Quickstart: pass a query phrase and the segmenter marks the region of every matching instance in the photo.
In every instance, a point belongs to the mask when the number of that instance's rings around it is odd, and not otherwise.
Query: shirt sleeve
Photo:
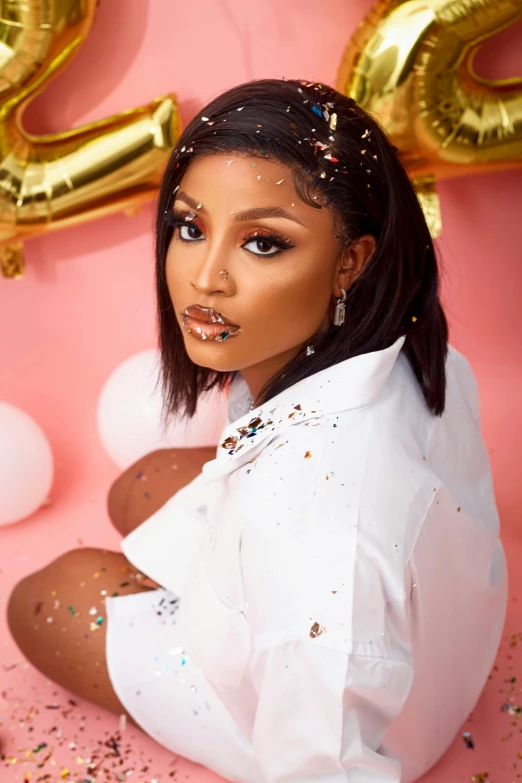
[[[406,661],[366,655],[352,655],[308,640],[298,640],[284,643],[259,652],[252,659],[252,679],[258,695],[258,704],[253,733],[254,752],[268,783],[304,783],[309,780],[315,783],[397,783],[401,780],[401,765],[399,760],[380,745],[387,727],[400,712],[410,690],[413,678],[412,665]]]
[[[182,596],[185,582],[196,555],[202,543],[207,520],[207,503],[206,484],[201,473],[195,479],[177,492],[159,509],[129,534],[121,540],[120,546],[127,559],[144,574],[169,590],[178,597]]]

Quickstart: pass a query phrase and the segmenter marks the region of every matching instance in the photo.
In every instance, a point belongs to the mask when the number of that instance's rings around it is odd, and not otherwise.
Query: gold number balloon
[[[46,87],[50,79],[67,65],[87,37],[95,15],[97,0],[0,0],[0,166],[0,263],[4,277],[21,278],[24,269],[23,240],[51,230],[89,220],[120,210],[133,211],[142,203],[153,197],[171,149],[180,131],[177,103],[174,95],[161,96],[149,104],[61,133],[39,137],[26,133],[21,124],[21,116],[27,103]]]
[[[338,74],[339,89],[354,99],[381,123],[399,149],[404,162],[417,184],[418,192],[435,236],[440,232],[440,217],[434,179],[511,168],[522,164],[522,79],[490,80],[478,77],[472,69],[473,58],[480,44],[522,16],[522,0],[380,0],[357,29],[345,52]]]

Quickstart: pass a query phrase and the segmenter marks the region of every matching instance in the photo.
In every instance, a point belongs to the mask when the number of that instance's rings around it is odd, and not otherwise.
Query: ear
[[[347,291],[356,281],[362,273],[375,252],[376,246],[376,240],[373,235],[367,234],[362,236],[346,247],[337,263],[336,278],[334,285],[333,294],[337,298],[341,297],[341,288]]]

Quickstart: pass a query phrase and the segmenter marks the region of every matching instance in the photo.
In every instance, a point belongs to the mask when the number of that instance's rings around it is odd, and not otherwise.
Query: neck
[[[249,388],[253,403],[252,407],[257,407],[259,395],[263,387],[269,379],[277,375],[278,373],[302,348],[299,346],[288,351],[270,358],[258,364],[242,369],[241,373]]]

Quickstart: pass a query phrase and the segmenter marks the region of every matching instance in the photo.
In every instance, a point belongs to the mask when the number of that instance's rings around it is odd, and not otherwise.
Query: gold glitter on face
[[[184,335],[187,352],[196,364],[222,371],[240,370],[251,388],[258,387],[297,353],[313,334],[326,327],[331,319],[332,297],[339,247],[333,233],[333,218],[327,208],[315,209],[302,201],[294,187],[291,170],[274,160],[244,155],[216,155],[193,160],[182,179],[173,204],[173,213],[190,218],[175,229],[167,254],[166,277],[174,309],[180,324],[183,310],[192,305],[213,309],[241,328],[241,333],[221,342],[196,340],[193,335]]]

